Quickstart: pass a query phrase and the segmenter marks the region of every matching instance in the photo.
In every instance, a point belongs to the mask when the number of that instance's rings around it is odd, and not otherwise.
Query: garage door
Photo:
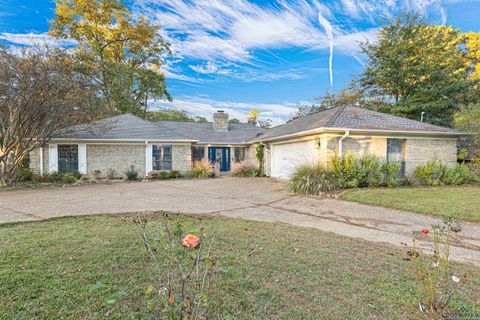
[[[291,175],[299,165],[307,163],[316,163],[318,160],[318,151],[315,147],[314,141],[307,141],[303,142],[300,142],[284,144],[272,145],[271,156],[271,176],[280,179],[289,179]]]

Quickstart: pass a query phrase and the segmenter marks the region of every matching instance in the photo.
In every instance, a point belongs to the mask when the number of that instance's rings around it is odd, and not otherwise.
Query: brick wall
[[[430,160],[436,159],[440,160],[447,165],[454,165],[457,161],[457,148],[456,139],[421,139],[407,138],[406,147],[406,174],[411,175],[419,164],[424,164]]]
[[[118,172],[126,172],[132,164],[139,173],[139,176],[145,176],[145,144],[133,144],[129,145],[117,144],[103,145],[100,144],[96,145],[87,145],[87,170],[90,174],[96,170],[106,173],[110,168]]]
[[[176,170],[182,172],[186,172],[191,170],[192,166],[192,160],[191,145],[172,145],[172,170]],[[208,154],[204,155],[208,157]]]

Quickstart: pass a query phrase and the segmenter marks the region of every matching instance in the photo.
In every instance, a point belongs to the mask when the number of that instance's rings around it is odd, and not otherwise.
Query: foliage
[[[465,34],[465,46],[468,58],[471,65],[469,66],[473,69],[473,73],[471,74],[471,78],[476,80],[480,79],[480,63],[479,65],[480,59],[480,33],[470,32]]]
[[[399,179],[399,173],[401,169],[401,165],[399,162],[395,161],[389,161],[384,163],[383,163],[381,167],[381,172],[383,173],[384,177],[384,183],[389,187],[393,187],[397,185],[401,179]]]
[[[172,179],[181,178],[182,176],[181,172],[176,170],[172,170],[174,171],[154,171],[150,173],[151,178],[156,179],[162,179],[160,180],[167,179]]]
[[[221,319],[221,303],[220,288],[217,278],[217,257],[211,254],[211,248],[215,237],[209,238],[205,233],[199,237],[189,234],[184,230],[184,226],[178,219],[173,226],[166,220],[152,231],[149,227],[149,222],[145,219],[138,217],[134,221],[139,235],[142,239],[147,252],[157,271],[157,279],[146,290],[145,294],[148,313],[147,318],[158,319]],[[189,233],[197,233],[197,230],[190,230]]]
[[[75,182],[77,179],[71,174],[66,174],[62,176],[62,182],[66,184],[70,184]]]
[[[457,130],[466,132],[472,134],[473,143],[472,150],[480,150],[480,104],[471,104],[469,105],[463,106],[455,113],[453,122],[454,126]]]
[[[372,155],[366,155],[359,158],[353,153],[347,153],[341,157],[337,152],[329,158],[329,167],[337,178],[341,187],[346,188],[371,187],[377,187],[382,185],[395,186],[399,180],[398,173],[400,169],[400,164],[396,162],[388,162],[382,163],[379,158]]]
[[[472,174],[467,165],[463,164],[458,164],[449,167],[442,164],[441,160],[431,160],[425,164],[417,166],[415,170],[415,176],[421,184],[432,186],[445,185],[460,185],[468,183],[472,177]]]
[[[337,177],[331,172],[326,169],[320,164],[304,164],[297,168],[290,178],[289,188],[292,192],[304,194],[317,195],[324,193],[328,193],[336,190],[339,186]]]
[[[259,120],[258,122],[259,126],[260,127],[264,129],[268,129],[272,127],[272,120],[268,118],[268,119],[263,120]]]
[[[202,160],[197,160],[193,162],[193,167],[191,172],[189,172],[189,176],[193,178],[212,178],[215,176],[215,172],[213,164],[208,160],[204,159]]]
[[[429,237],[433,241],[431,254],[427,254],[417,249],[417,233],[413,234],[413,250],[410,254],[413,260],[413,269],[421,295],[420,309],[427,313],[435,313],[444,312],[450,302],[452,297],[451,282],[460,278],[452,277],[449,258],[450,258],[451,223],[444,223],[442,226],[432,226],[432,236],[427,228],[420,231],[426,235],[422,237]]]
[[[401,115],[413,119],[419,120],[422,112],[426,112],[426,121],[441,125],[451,125],[453,116],[461,104],[478,101],[478,83],[470,78],[471,68],[471,63],[464,50],[465,42],[464,34],[450,26],[430,26],[415,16],[401,17],[381,28],[378,34],[378,40],[374,43],[366,42],[361,45],[362,52],[367,55],[369,59],[368,63],[359,79],[354,83],[354,87],[363,92],[367,101],[376,100],[382,101],[379,107],[380,111]]]
[[[97,84],[98,93],[107,107],[107,113],[112,114],[130,113],[143,116],[148,107],[149,100],[165,98],[172,100],[167,92],[164,74],[160,71],[163,56],[170,53],[168,43],[163,40],[159,33],[159,26],[152,23],[143,16],[133,16],[121,0],[56,0],[55,18],[51,23],[49,34],[55,37],[65,39],[72,39],[78,42],[74,55],[76,68],[91,79],[91,82]]]
[[[257,144],[255,148],[255,155],[259,165],[259,169],[262,176],[263,175],[265,174],[264,167],[264,159],[265,145],[263,144]]]
[[[94,93],[89,82],[82,76],[73,72],[69,63],[70,57],[66,51],[49,48],[30,48],[15,53],[5,47],[0,47],[0,120],[0,184],[12,185],[15,181],[16,171],[22,166],[24,161],[32,151],[43,146],[54,136],[66,132],[68,126],[82,121],[91,103],[95,101]]]
[[[127,180],[132,181],[137,180],[138,178],[138,170],[135,169],[133,165],[131,165],[129,169],[125,172],[125,174],[127,178]]]
[[[315,102],[313,104],[301,105],[298,106],[298,110],[290,116],[289,122],[297,118],[310,114],[326,110],[331,108],[343,106],[350,106],[359,104],[362,100],[362,96],[361,92],[353,90],[343,90],[336,94],[331,94],[327,92],[325,95],[315,98]]]
[[[242,162],[232,164],[232,167],[231,171],[234,176],[247,177],[257,177],[261,176],[261,172],[259,167],[256,163],[247,161],[240,161]]]
[[[16,182],[27,182],[32,180],[34,175],[32,171],[28,168],[21,168],[16,172],[15,181]]]
[[[260,114],[260,110],[258,109],[252,109],[247,116],[247,119],[248,123],[253,124],[251,125],[256,125],[258,119]]]
[[[153,122],[160,121],[177,121],[194,122],[195,120],[188,112],[184,110],[180,110],[174,107],[170,107],[168,108],[163,108],[156,111],[147,111],[146,115],[146,119]]]
[[[240,120],[235,118],[231,118],[233,119],[230,119],[228,123],[231,124],[240,124]]]

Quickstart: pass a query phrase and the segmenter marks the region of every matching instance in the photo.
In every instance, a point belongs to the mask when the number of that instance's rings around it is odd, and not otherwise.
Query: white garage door
[[[314,141],[307,141],[303,142],[300,142],[284,144],[272,145],[271,156],[271,176],[280,179],[289,179],[291,175],[299,165],[307,163],[316,163],[318,160],[318,151],[315,147]]]

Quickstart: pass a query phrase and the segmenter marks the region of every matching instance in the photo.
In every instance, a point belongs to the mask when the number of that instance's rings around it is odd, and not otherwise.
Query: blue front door
[[[220,165],[220,171],[222,172],[226,172],[230,170],[230,148],[228,147],[209,147],[209,160],[213,163],[219,163]]]

